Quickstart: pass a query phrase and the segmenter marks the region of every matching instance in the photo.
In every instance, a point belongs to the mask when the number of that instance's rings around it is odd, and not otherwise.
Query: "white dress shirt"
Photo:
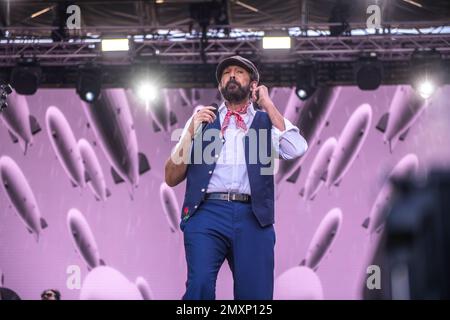
[[[246,194],[251,194],[250,186],[245,159],[244,145],[242,138],[246,135],[244,131],[236,126],[235,116],[231,116],[229,124],[224,135],[225,140],[207,189],[207,193],[216,192],[234,192]],[[292,159],[303,155],[308,148],[306,140],[300,134],[298,128],[291,123],[288,119],[284,118],[285,130],[281,131],[273,125],[271,129],[271,133],[272,145],[276,155],[284,159]],[[253,104],[250,104],[246,114],[241,115],[247,127],[250,128],[256,112],[263,112],[254,110]],[[221,126],[228,110],[223,102],[218,110]],[[185,135],[188,129],[193,116],[191,116],[184,128],[181,136]],[[178,144],[174,149],[178,149]]]

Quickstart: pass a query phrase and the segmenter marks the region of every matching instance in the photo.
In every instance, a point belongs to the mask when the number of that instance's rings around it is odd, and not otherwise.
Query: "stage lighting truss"
[[[51,72],[59,68],[64,68],[65,72],[87,63],[97,63],[113,72],[131,66],[136,59],[156,59],[160,65],[177,72],[170,76],[174,86],[182,86],[186,85],[203,86],[210,81],[201,75],[181,81],[176,80],[184,66],[190,66],[194,71],[204,66],[214,66],[223,58],[238,54],[248,57],[256,62],[270,85],[287,85],[295,83],[294,65],[300,60],[312,60],[318,63],[321,70],[328,70],[327,84],[354,84],[354,64],[363,54],[374,53],[383,64],[385,75],[384,84],[392,84],[408,82],[408,65],[411,55],[417,50],[434,49],[440,53],[444,61],[450,62],[450,23],[428,23],[420,25],[405,22],[392,27],[388,25],[381,30],[369,31],[362,25],[351,25],[351,36],[330,37],[328,24],[300,26],[272,26],[269,30],[285,28],[291,38],[292,48],[284,54],[269,55],[261,46],[261,40],[268,28],[248,29],[229,26],[230,31],[227,36],[221,31],[224,27],[209,26],[207,45],[203,48],[204,56],[200,54],[201,32],[194,30],[190,33],[170,27],[159,29],[150,34],[136,34],[136,28],[125,27],[92,28],[80,30],[78,36],[62,42],[53,42],[48,38],[41,38],[31,35],[35,31],[16,28],[8,28],[8,38],[0,38],[0,65],[6,68],[12,68],[21,57],[34,57]],[[120,31],[123,36],[128,36],[130,40],[130,51],[112,58],[101,53],[101,36],[103,31],[113,33]],[[46,81],[51,81],[52,77],[46,77]],[[269,66],[276,65],[276,69]]]
[[[310,59],[318,61],[354,61],[364,52],[375,52],[380,60],[409,60],[411,54],[418,49],[432,48],[441,52],[445,57],[450,58],[450,24],[428,25],[428,27],[414,27],[405,21],[404,25],[397,25],[395,29],[390,27],[383,32],[377,33],[370,32],[357,24],[352,29],[352,36],[330,37],[327,24],[310,26],[303,28],[291,26],[285,27],[291,37],[292,45],[288,55],[270,56],[270,60],[276,62],[289,62]],[[9,38],[0,39],[0,64],[13,66],[21,56],[34,56],[44,65],[78,65],[101,58],[101,39],[98,35],[103,31],[99,28],[84,29],[86,36],[73,38],[66,41],[54,42],[50,39],[26,35],[33,33],[33,28],[9,28]],[[141,57],[158,56],[162,63],[203,63],[199,53],[201,33],[195,31],[189,34],[169,28],[165,30],[161,29],[151,34],[136,34],[136,30],[124,27],[118,30],[129,37],[134,49],[128,55]],[[208,43],[204,50],[208,63],[216,63],[225,57],[238,53],[250,53],[256,56],[264,54],[264,50],[260,44],[266,30],[256,31],[235,28],[226,36],[212,26],[208,34]],[[130,64],[129,56],[122,59],[104,60],[103,64]],[[110,32],[115,31],[110,27],[106,30]]]

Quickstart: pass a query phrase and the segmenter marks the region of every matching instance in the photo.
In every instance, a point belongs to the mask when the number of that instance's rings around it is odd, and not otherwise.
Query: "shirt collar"
[[[247,111],[253,116],[254,116],[256,112],[252,101],[248,107]],[[227,112],[226,111],[227,109],[225,105],[225,101],[223,101],[221,105],[220,105],[218,109],[219,113]]]

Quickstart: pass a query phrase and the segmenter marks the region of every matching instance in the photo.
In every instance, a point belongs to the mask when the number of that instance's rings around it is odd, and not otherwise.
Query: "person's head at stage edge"
[[[61,299],[61,295],[59,291],[55,289],[49,289],[44,291],[43,291],[41,295],[41,300],[59,300]]]
[[[232,106],[241,105],[248,102],[252,95],[252,91],[257,87],[259,80],[259,74],[257,69],[253,63],[247,59],[240,56],[231,56],[233,57],[226,58],[219,63],[216,70],[216,78],[218,82],[218,88],[226,102]]]

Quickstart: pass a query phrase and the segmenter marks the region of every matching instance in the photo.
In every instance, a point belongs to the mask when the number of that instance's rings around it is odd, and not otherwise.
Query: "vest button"
[[[211,170],[207,173],[212,174],[212,171]]]
[[[205,192],[205,189],[203,188],[202,187],[201,192]]]
[[[197,207],[199,206],[195,205],[194,208],[197,209]]]

